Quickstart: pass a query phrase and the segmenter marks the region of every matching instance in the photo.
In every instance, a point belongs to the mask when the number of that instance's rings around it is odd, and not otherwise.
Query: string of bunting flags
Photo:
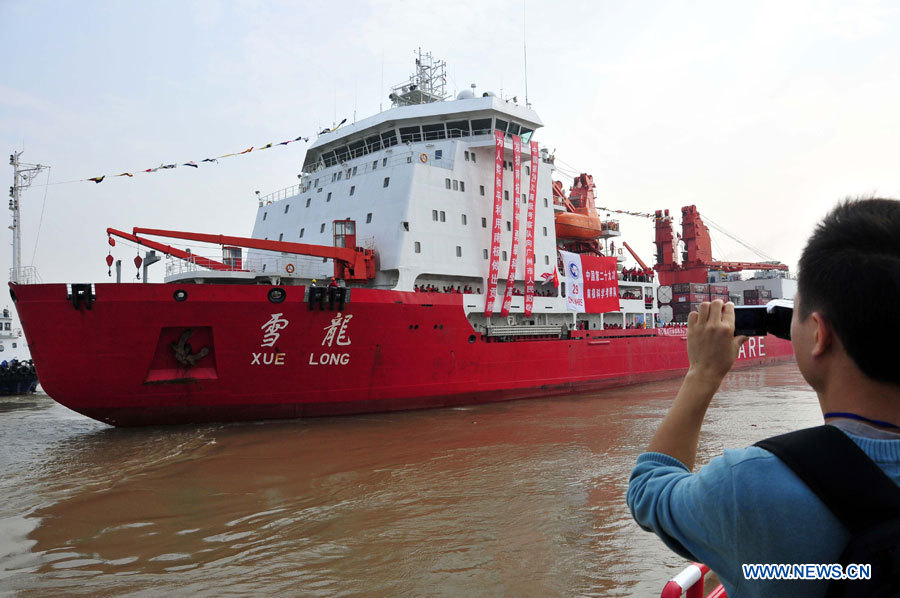
[[[657,220],[657,216],[654,214],[632,211],[615,209],[599,206],[596,208],[601,211],[630,215],[640,217],[651,218],[649,219]]]
[[[221,159],[247,154],[253,151],[259,151],[271,148],[277,146],[284,146],[299,141],[308,142],[310,137],[299,136],[298,137],[277,143],[272,142],[260,147],[256,147],[252,146],[242,151],[230,153],[215,157],[202,159],[199,164],[195,161],[180,163],[183,167],[199,168],[200,164],[205,163],[211,164],[216,163]],[[157,167],[138,170],[130,172],[126,171],[115,175],[109,175],[112,177],[127,177],[131,178],[136,174],[153,173],[161,170],[174,169],[178,167],[179,163],[172,163],[170,164],[161,164]],[[108,175],[102,175],[85,179],[80,179],[81,181],[92,182],[98,184],[104,181]],[[330,133],[335,131],[347,121],[346,117],[336,126],[332,128],[325,128],[320,134]]]

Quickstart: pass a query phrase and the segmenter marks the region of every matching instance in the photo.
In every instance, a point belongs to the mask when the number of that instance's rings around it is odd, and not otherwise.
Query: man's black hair
[[[831,324],[852,360],[871,379],[900,385],[900,366],[897,362],[897,351],[890,348],[900,339],[900,316],[897,311],[900,294],[900,201],[880,198],[844,200],[829,213],[812,234],[799,261],[798,291],[800,296],[800,316],[805,320],[813,310],[822,313]]]

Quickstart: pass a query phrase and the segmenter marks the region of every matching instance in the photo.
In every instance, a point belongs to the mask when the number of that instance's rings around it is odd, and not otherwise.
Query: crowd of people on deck
[[[481,294],[481,288],[474,288],[468,285],[463,286],[459,285],[456,286],[450,285],[439,287],[433,284],[421,285],[416,284],[414,287],[414,292],[434,293],[450,293]],[[543,290],[535,288],[534,292],[534,296],[541,297],[552,297],[557,295],[555,289]],[[514,287],[512,294],[514,296],[524,296],[524,291]]]
[[[654,271],[650,268],[623,268],[622,273],[622,280],[634,282],[653,282],[654,278]]]

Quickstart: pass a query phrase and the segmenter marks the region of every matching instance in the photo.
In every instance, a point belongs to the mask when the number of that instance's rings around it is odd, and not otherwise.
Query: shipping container
[[[709,300],[707,294],[691,293],[681,293],[673,295],[673,303],[698,303]]]
[[[705,283],[689,283],[690,287],[690,291],[688,292],[694,293],[709,294],[709,285]]]
[[[768,302],[768,300],[763,298],[744,298],[744,305],[766,305]]]
[[[681,294],[690,293],[690,283],[676,283],[671,285],[672,293],[675,294]]]
[[[748,289],[743,292],[745,298],[771,298],[772,294],[771,290],[765,289]]]
[[[727,292],[723,294],[710,294],[710,296],[709,300],[712,301],[716,300],[720,300],[724,302],[728,302],[730,299],[729,294],[728,296]]]
[[[696,302],[689,302],[687,303],[673,303],[671,306],[674,314],[686,314],[692,311],[699,311],[700,303]]]
[[[709,291],[710,295],[714,294],[723,295],[728,295],[728,290],[727,286],[723,285],[709,285]]]

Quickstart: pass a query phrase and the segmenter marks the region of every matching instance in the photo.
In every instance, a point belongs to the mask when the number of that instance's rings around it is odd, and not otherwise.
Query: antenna
[[[527,69],[527,41],[526,18],[526,0],[523,0],[523,43],[524,65],[525,100],[526,107],[531,107],[528,98]]]
[[[10,153],[9,162],[14,170],[13,184],[10,188],[10,195],[9,208],[12,213],[13,222],[9,228],[13,231],[13,266],[10,272],[10,281],[14,283],[28,282],[29,277],[21,265],[21,220],[20,203],[21,191],[29,187],[36,176],[44,169],[49,167],[38,164],[27,164],[19,162],[19,158],[24,151]]]

